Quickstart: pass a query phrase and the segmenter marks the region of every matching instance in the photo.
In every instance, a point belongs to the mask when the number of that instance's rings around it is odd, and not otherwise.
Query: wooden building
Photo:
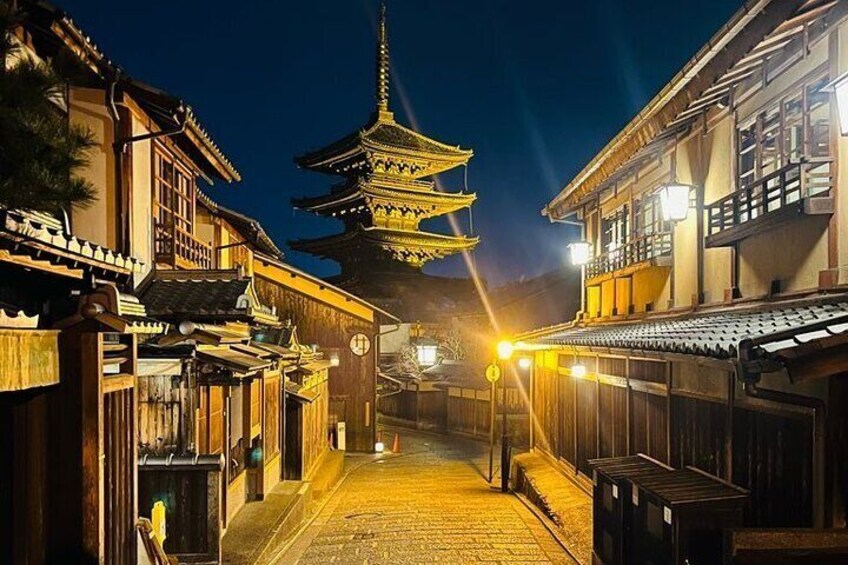
[[[591,480],[590,459],[642,453],[677,468],[694,466],[751,492],[744,523],[757,528],[846,528],[845,398],[848,303],[846,271],[844,169],[838,165],[848,145],[841,131],[834,84],[848,69],[848,5],[843,2],[772,0],[746,3],[668,85],[542,211],[550,219],[582,222],[590,253],[585,268],[585,301],[578,321],[519,335],[520,348],[534,354],[535,447],[580,482]]]
[[[346,421],[354,450],[373,450],[374,360],[378,347],[363,350],[361,335],[377,344],[380,321],[392,319],[363,301],[284,264],[280,250],[257,221],[214,202],[205,184],[238,182],[241,177],[183,100],[132,78],[111,61],[65,13],[45,2],[20,1],[23,17],[14,37],[28,57],[47,63],[66,50],[77,60],[81,75],[70,80],[57,107],[71,123],[89,130],[95,146],[79,175],[93,186],[97,196],[90,207],[68,209],[66,218],[0,208],[0,345],[0,417],[10,432],[0,440],[3,461],[0,484],[0,562],[40,563],[50,561],[133,563],[136,555],[136,521],[150,516],[153,502],[165,502],[169,531],[164,550],[190,562],[220,562],[220,535],[245,502],[260,500],[283,478],[309,479],[330,447],[331,419]],[[296,328],[308,339],[308,346],[298,341]],[[325,339],[334,351],[322,356]],[[345,377],[334,383],[336,369]],[[253,268],[264,274],[260,284]]]
[[[338,363],[329,382],[329,424],[335,431],[338,442],[338,422],[345,422],[345,450],[357,452],[373,452],[376,439],[376,385],[381,331],[382,325],[396,323],[397,319],[387,312],[343,290],[268,255],[258,253],[254,256],[253,270],[257,295],[267,304],[273,307],[281,318],[291,321],[297,327],[302,343],[317,343]]]

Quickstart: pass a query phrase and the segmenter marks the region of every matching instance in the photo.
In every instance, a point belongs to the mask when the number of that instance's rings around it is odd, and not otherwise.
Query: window
[[[603,252],[608,252],[613,253],[625,246],[629,239],[629,213],[628,206],[624,205],[611,215],[602,221],[602,238]]]
[[[193,235],[195,207],[195,176],[160,144],[156,143],[154,147],[154,218],[157,225],[172,227],[188,234]]]
[[[671,223],[663,219],[659,194],[655,193],[649,195],[645,195],[641,199],[634,202],[634,233],[637,238],[671,231]]]
[[[802,162],[810,163],[805,170],[807,174],[820,181],[830,176],[830,94],[822,90],[828,82],[828,76],[824,73],[795,89],[757,114],[739,125],[737,132],[737,161],[738,169],[737,188],[741,189],[758,184],[760,180],[790,165]],[[830,186],[822,187],[823,182],[811,182],[806,197],[826,191]]]

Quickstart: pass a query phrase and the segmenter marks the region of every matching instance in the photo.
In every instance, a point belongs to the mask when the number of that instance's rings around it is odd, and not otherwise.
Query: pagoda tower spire
[[[375,108],[370,120],[364,127],[322,148],[297,157],[295,162],[302,168],[343,178],[324,195],[293,199],[294,207],[342,221],[344,228],[343,232],[314,239],[295,240],[289,243],[293,249],[336,261],[341,265],[341,280],[376,278],[387,272],[417,272],[428,262],[473,249],[480,239],[464,235],[432,233],[421,229],[421,222],[470,207],[476,199],[476,194],[463,192],[445,192],[436,189],[433,176],[467,164],[473,155],[472,150],[437,141],[396,122],[389,108],[390,64],[385,2],[382,2],[377,29],[375,81]]]
[[[386,11],[386,5],[384,1],[381,4],[381,13],[378,28],[378,37],[376,55],[376,92],[377,114],[381,117],[388,112],[390,81],[390,60],[387,30]]]

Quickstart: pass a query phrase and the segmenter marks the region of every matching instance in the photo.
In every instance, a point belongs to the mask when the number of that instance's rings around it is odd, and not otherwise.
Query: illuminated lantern
[[[434,345],[420,345],[416,346],[418,362],[420,366],[427,367],[435,365],[437,361],[438,346]]]
[[[591,258],[591,244],[587,241],[581,241],[570,244],[568,247],[570,251],[572,264],[576,266],[581,266],[587,264]]]
[[[523,370],[529,370],[532,365],[532,359],[528,357],[523,357],[519,358],[518,363],[519,367]]]
[[[582,378],[586,376],[587,372],[586,366],[581,364],[576,364],[571,366],[571,375],[578,378]]]
[[[691,186],[677,183],[672,183],[662,187],[659,193],[663,219],[666,221],[681,221],[686,219],[690,204],[690,194]]]

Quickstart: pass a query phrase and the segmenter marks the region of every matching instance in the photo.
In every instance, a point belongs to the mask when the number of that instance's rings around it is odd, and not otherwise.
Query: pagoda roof
[[[402,176],[417,178],[433,175],[467,163],[473,155],[473,151],[434,140],[396,122],[391,112],[378,110],[364,128],[316,151],[305,154],[295,159],[298,166],[322,172],[337,174],[380,171],[381,167],[379,161],[389,158],[403,165],[395,171],[381,171]],[[427,162],[426,167],[417,161]],[[409,165],[406,161],[416,161]]]
[[[409,206],[423,206],[433,209],[432,216],[448,213],[471,205],[476,199],[476,194],[461,192],[443,192],[436,190],[432,181],[411,181],[382,177],[369,177],[365,178],[357,178],[339,185],[329,194],[313,197],[294,199],[291,203],[297,208],[325,215],[334,215],[340,211],[360,206],[363,200],[384,199],[396,203],[398,207]]]
[[[422,265],[429,260],[443,257],[474,248],[479,241],[479,237],[453,236],[414,230],[403,230],[380,227],[367,227],[359,225],[353,229],[337,234],[321,238],[290,241],[289,245],[292,249],[331,259],[350,259],[351,253],[368,249],[381,249],[398,259],[416,266]]]

